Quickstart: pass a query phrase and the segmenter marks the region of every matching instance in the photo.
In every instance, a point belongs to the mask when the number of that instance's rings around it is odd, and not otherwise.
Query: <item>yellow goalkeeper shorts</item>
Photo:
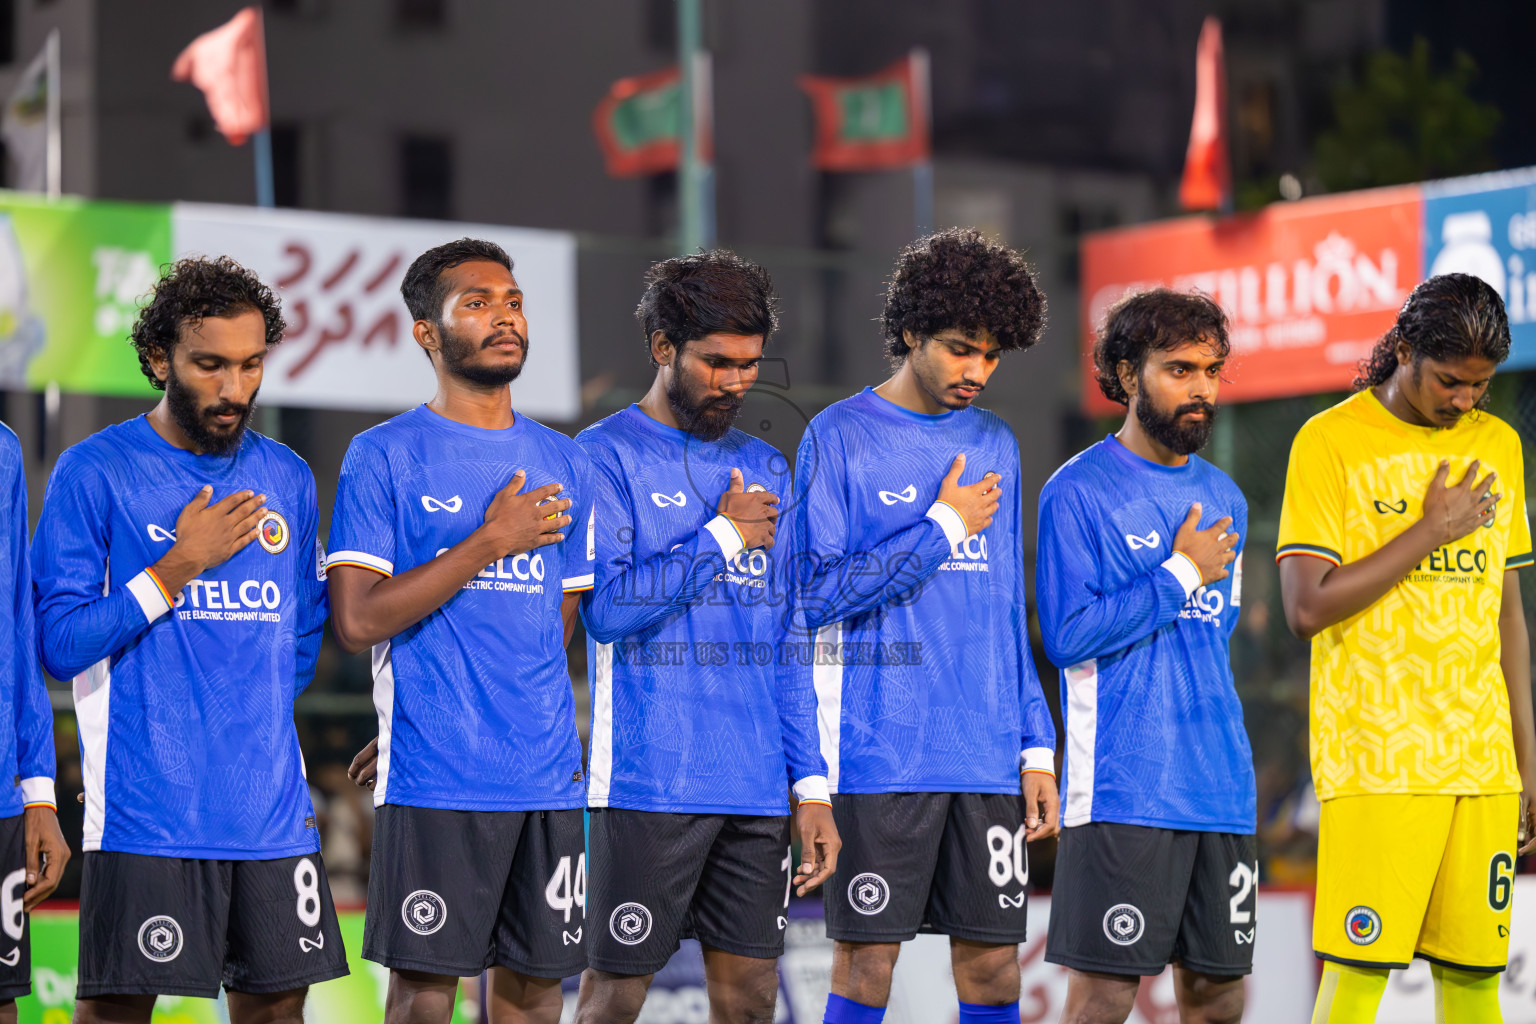
[[[1415,957],[1463,970],[1501,972],[1507,964],[1519,805],[1518,794],[1478,796],[1384,794],[1341,797],[1322,802],[1313,949],[1323,959],[1364,967],[1403,968]]]

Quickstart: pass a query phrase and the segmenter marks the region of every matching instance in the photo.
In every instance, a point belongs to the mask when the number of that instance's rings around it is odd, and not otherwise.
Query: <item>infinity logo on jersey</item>
[[[1134,905],[1123,903],[1112,906],[1106,913],[1103,920],[1103,932],[1114,944],[1128,946],[1138,942],[1145,930],[1145,922],[1141,911]]]
[[[265,551],[276,556],[288,547],[290,536],[289,526],[283,516],[274,510],[269,509],[258,522],[257,540]]]
[[[166,530],[154,523],[151,523],[146,526],[147,533],[151,541],[158,542],[169,542],[174,543],[176,540],[175,532]]]
[[[674,495],[670,496],[657,492],[652,492],[651,497],[654,504],[660,508],[664,508],[670,505],[674,505],[678,507],[684,507],[686,504],[686,496],[683,491],[678,491]]]
[[[167,915],[157,915],[146,920],[138,931],[138,946],[145,957],[157,963],[165,963],[177,959],[184,945],[181,926],[175,919]]]
[[[446,905],[443,899],[433,891],[424,889],[411,892],[402,903],[402,919],[409,929],[421,935],[430,935],[439,930],[446,922],[447,912]]]
[[[1400,500],[1395,504],[1377,499],[1372,502],[1377,512],[1383,514],[1405,514],[1407,507],[1407,503],[1405,499]]]
[[[847,892],[848,900],[853,909],[862,915],[871,916],[879,913],[886,908],[890,897],[890,889],[883,877],[876,873],[866,872],[856,876],[850,881]]]
[[[1350,941],[1357,945],[1369,945],[1379,938],[1381,930],[1381,920],[1377,912],[1366,906],[1356,906],[1346,913],[1346,932]]]
[[[643,905],[637,902],[626,902],[616,907],[610,916],[609,926],[611,935],[620,943],[631,946],[641,943],[650,935],[653,921],[651,912]]]
[[[899,492],[893,492],[881,490],[877,493],[880,499],[885,505],[892,505],[899,501],[909,503],[913,502],[916,497],[915,485],[909,484],[905,489]]]
[[[1125,540],[1132,551],[1147,548],[1155,548],[1160,544],[1160,537],[1158,532],[1154,530],[1144,537],[1133,534],[1125,534]]]
[[[436,511],[445,511],[451,513],[458,513],[462,508],[462,500],[460,496],[456,495],[444,502],[428,495],[422,495],[421,502],[425,510],[430,513]]]

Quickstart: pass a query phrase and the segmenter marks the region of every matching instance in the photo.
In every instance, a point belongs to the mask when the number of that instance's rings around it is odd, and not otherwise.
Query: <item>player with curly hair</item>
[[[225,986],[231,1022],[300,1022],[308,985],[347,974],[346,959],[324,869],[292,711],[294,699],[311,680],[328,607],[321,566],[315,484],[308,467],[294,452],[246,428],[262,380],[264,359],[285,328],[278,300],[254,274],[228,259],[181,259],[161,278],[131,333],[145,376],[166,394],[151,412],[100,431],[61,454],[49,480],[31,554],[41,659],[52,676],[72,680],[81,742],[85,811],[76,1022],[149,1022],[157,994],[212,997]]]
[[[1255,933],[1256,799],[1252,758],[1227,651],[1241,599],[1241,541],[1247,530],[1247,501],[1228,475],[1196,454],[1211,436],[1223,367],[1229,352],[1227,317],[1204,295],[1158,289],[1128,296],[1111,309],[1092,351],[1098,385],[1106,397],[1129,408],[1120,430],[1075,456],[1055,473],[1040,494],[1036,592],[1043,644],[1060,673],[1064,726],[1063,817],[1045,958],[1070,969],[1062,1022],[1123,1022],[1132,1010],[1142,976],[1157,976],[1172,962],[1181,1021],[1213,1024],[1241,1019],[1244,975],[1251,973]]]
[[[967,230],[950,230],[918,240],[899,254],[883,316],[886,350],[896,368],[888,381],[829,407],[810,423],[799,449],[791,520],[797,533],[800,626],[814,632],[819,723],[842,848],[836,871],[824,890],[828,935],[835,940],[832,984],[825,1019],[833,1024],[871,1024],[882,1019],[900,943],[925,930],[949,935],[962,1024],[1019,1020],[1018,943],[1025,938],[1027,842],[1055,834],[1054,730],[1029,650],[1025,614],[1018,443],[1002,418],[973,406],[1005,353],[1035,345],[1044,324],[1045,301],[1020,254]]]
[[[1324,965],[1314,1012],[1314,1024],[1362,1024],[1374,1020],[1390,971],[1418,958],[1430,961],[1437,1021],[1500,1021],[1500,975],[1508,961],[1514,863],[1536,845],[1530,835],[1531,800],[1536,796],[1536,728],[1533,724],[1530,645],[1517,570],[1536,564],[1526,510],[1521,437],[1508,424],[1483,410],[1491,380],[1511,350],[1509,319],[1499,292],[1478,277],[1450,273],[1418,284],[1355,381],[1356,393],[1304,423],[1292,446],[1279,525],[1277,558],[1285,616],[1294,635],[1311,642],[1311,769],[1321,809],[1313,947]]]

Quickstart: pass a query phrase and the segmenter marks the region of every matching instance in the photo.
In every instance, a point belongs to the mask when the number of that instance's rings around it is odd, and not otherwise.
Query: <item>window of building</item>
[[[447,219],[451,217],[453,172],[450,140],[436,137],[408,136],[401,140],[400,150],[402,213],[409,217]]]

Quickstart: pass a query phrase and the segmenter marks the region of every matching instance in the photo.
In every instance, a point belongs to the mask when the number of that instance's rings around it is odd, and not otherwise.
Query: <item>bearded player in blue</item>
[[[923,930],[948,934],[962,1024],[1018,1022],[1020,985],[1017,944],[1025,938],[1027,843],[1056,831],[1054,730],[1029,650],[1025,607],[1017,443],[1003,419],[973,407],[1004,352],[1030,348],[1043,328],[1045,302],[1021,256],[970,231],[952,230],[914,242],[899,256],[882,315],[887,354],[897,368],[889,381],[833,405],[811,421],[798,452],[795,486],[804,625],[817,631],[816,685],[821,736],[844,845],[837,872],[824,891],[828,935],[835,941],[831,991],[825,1019],[832,1024],[873,1024],[883,1018],[900,943]]]
[[[1251,973],[1256,905],[1255,784],[1250,750],[1229,662],[1228,645],[1238,614],[1247,504],[1231,478],[1195,454],[1211,436],[1221,375],[1229,349],[1226,315],[1206,296],[1157,290],[1125,298],[1111,310],[1092,354],[1098,383],[1106,397],[1129,407],[1122,430],[1074,457],[1051,478],[1040,498],[1037,596],[1044,647],[1060,672],[1065,730],[1064,823],[1053,889],[1046,959],[1070,968],[1064,1021],[1124,1022],[1133,1007],[1140,979],[1174,963],[1180,1019],[1187,1024],[1239,1021],[1243,1008],[1242,975]]]
[[[52,707],[38,663],[31,577],[27,556],[28,499],[21,445],[7,426],[0,425],[0,593],[0,702],[0,771],[16,781],[0,809],[0,956],[0,1024],[13,1024],[19,1018],[15,999],[30,992],[31,966],[28,914],[57,887],[70,853],[58,825],[54,792],[55,762]]]
[[[792,532],[781,527],[780,496],[789,493],[789,462],[773,447],[733,428],[776,321],[771,283],[765,270],[726,251],[667,259],[651,268],[637,313],[656,375],[644,399],[583,431],[576,439],[593,459],[598,488],[594,590],[582,607],[588,631],[593,710],[588,803],[591,809],[589,969],[583,978],[575,1018],[581,1024],[628,1024],[640,1014],[650,980],[689,934],[702,942],[711,1020],[736,1024],[773,1020],[790,888],[806,893],[831,874],[839,845],[828,801],[824,761],[817,750],[809,652],[786,643],[789,592],[784,573],[793,549]],[[797,867],[791,859],[791,787],[803,857]]]
[[[387,1024],[446,1024],[453,1012],[459,979],[491,968],[491,1020],[557,1023],[563,1008],[559,980],[584,968],[585,875],[582,766],[565,651],[580,592],[591,587],[591,469],[575,442],[512,409],[509,387],[524,367],[530,340],[524,297],[506,252],[494,243],[466,238],[432,248],[413,261],[401,285],[415,335],[437,378],[433,400],[356,436],[344,461],[331,528],[328,571],[338,642],[352,654],[371,647],[379,724],[374,791],[376,813],[363,956],[391,968],[385,1018]]]
[[[180,260],[157,285],[131,332],[142,370],[165,395],[153,411],[95,434],[61,454],[50,478],[31,554],[43,665],[58,679],[72,679],[84,775],[85,821],[76,1022],[149,1022],[157,993],[213,998],[224,983],[232,1022],[300,1022],[307,986],[348,973],[292,715],[293,701],[311,680],[327,611],[313,475],[293,451],[247,429],[268,352],[286,329],[277,299],[251,272],[225,258]]]

